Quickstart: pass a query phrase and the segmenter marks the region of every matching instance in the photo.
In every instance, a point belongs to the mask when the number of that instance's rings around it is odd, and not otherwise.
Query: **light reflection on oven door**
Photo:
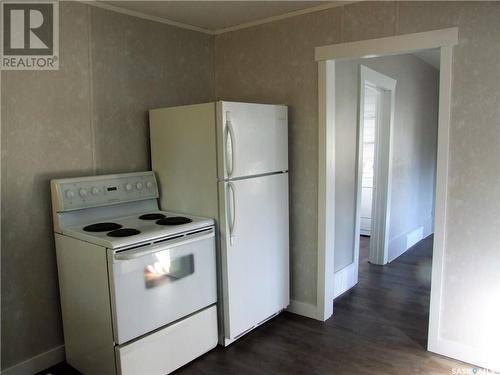
[[[170,251],[164,251],[155,254],[154,257],[155,258],[154,263],[146,266],[144,270],[144,275],[146,288],[154,288],[166,283],[173,282],[188,276],[194,273],[194,258],[193,254],[190,254],[172,259],[171,260]]]

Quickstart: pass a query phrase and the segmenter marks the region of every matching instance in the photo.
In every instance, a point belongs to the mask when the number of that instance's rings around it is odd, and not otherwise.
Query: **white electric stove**
[[[103,373],[134,374],[166,374],[185,364],[217,345],[216,279],[216,266],[214,224],[212,219],[161,211],[158,206],[158,186],[153,172],[136,173],[53,180],[51,184],[53,213],[66,357],[68,363],[85,374]]]

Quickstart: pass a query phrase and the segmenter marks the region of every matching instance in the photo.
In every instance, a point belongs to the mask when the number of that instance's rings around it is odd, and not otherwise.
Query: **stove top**
[[[176,213],[172,213],[161,211],[154,212],[145,212],[130,216],[107,218],[101,222],[63,228],[62,229],[63,234],[112,249],[115,249],[133,246],[154,240],[162,237],[166,237],[201,228],[212,226],[215,222],[211,219],[188,215],[183,215]]]

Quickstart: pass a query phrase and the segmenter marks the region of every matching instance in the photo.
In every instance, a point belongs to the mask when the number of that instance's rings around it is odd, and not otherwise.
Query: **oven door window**
[[[147,265],[144,269],[144,278],[146,289],[154,288],[170,282],[174,282],[195,273],[194,255],[190,254],[172,259],[169,250],[157,253],[153,257],[154,262]]]

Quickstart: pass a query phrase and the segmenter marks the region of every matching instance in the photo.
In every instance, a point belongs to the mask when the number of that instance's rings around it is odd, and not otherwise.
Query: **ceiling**
[[[131,14],[140,15],[166,21],[172,21],[196,28],[209,33],[219,33],[238,26],[247,26],[252,23],[282,16],[295,12],[307,12],[345,4],[348,1],[98,1],[102,6],[120,8]]]

